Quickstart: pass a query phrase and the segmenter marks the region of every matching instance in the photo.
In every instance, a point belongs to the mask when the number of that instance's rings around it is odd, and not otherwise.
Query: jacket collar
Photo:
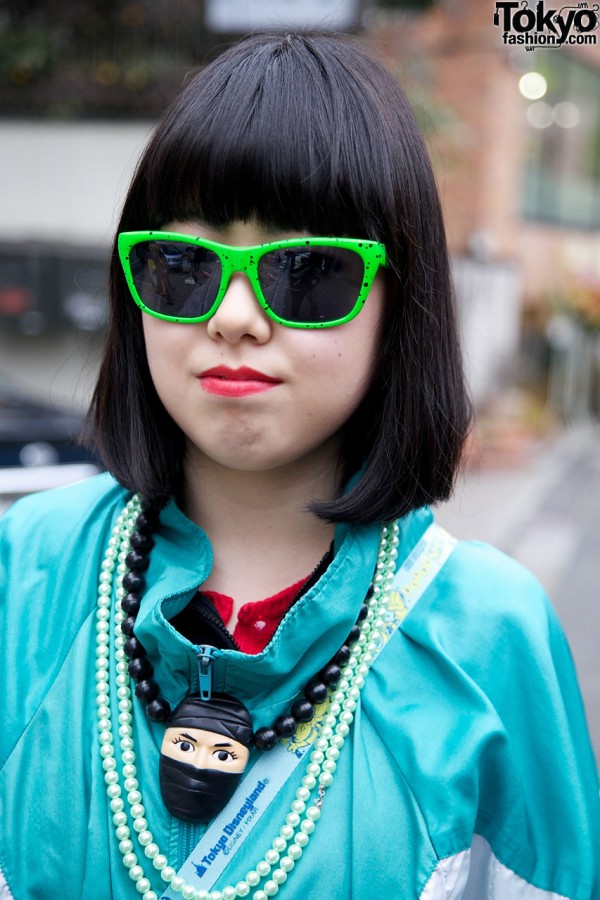
[[[285,615],[273,638],[263,652],[254,656],[231,650],[220,650],[212,665],[213,690],[231,693],[248,706],[256,727],[269,723],[331,658],[343,643],[354,623],[369,586],[377,558],[380,529],[377,525],[355,527],[344,525],[336,530],[334,560],[320,579]],[[161,523],[146,576],[147,585],[136,624],[136,633],[146,649],[162,694],[174,705],[198,687],[197,649],[173,628],[168,621],[187,604],[197,589],[208,577],[214,559],[208,536],[171,501],[161,514]],[[403,560],[429,523],[432,515],[427,511],[419,511],[402,519],[399,561]]]

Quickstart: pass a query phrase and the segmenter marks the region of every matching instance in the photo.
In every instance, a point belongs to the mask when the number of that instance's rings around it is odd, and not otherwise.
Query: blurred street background
[[[74,441],[97,369],[106,313],[106,269],[117,212],[140,152],[157,119],[187,77],[245,33],[268,29],[330,29],[359,35],[387,65],[407,91],[430,150],[444,206],[468,376],[478,417],[454,500],[437,510],[442,523],[459,537],[490,541],[528,566],[544,584],[567,632],[580,678],[596,753],[600,761],[600,268],[600,35],[594,4],[578,4],[579,27],[568,46],[519,44],[493,0],[248,0],[79,0],[3,0],[0,4],[0,512],[19,495],[95,473],[95,462]]]

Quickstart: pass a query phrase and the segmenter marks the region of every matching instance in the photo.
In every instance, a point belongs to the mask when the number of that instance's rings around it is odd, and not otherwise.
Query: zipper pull
[[[198,661],[199,671],[199,688],[201,701],[210,701],[212,694],[212,664],[214,660],[219,654],[217,648],[209,645],[200,645],[197,650],[196,655]]]

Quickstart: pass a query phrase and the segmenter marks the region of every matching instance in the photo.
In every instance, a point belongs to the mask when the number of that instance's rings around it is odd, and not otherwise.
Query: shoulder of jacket
[[[0,538],[2,543],[7,542],[13,547],[27,543],[42,544],[49,548],[55,543],[58,547],[66,536],[76,532],[85,533],[86,528],[96,530],[93,526],[103,528],[106,522],[112,520],[115,511],[125,506],[128,494],[107,472],[78,483],[26,496],[13,504],[0,519]]]
[[[484,542],[476,540],[459,540],[449,560],[450,569],[454,568],[456,574],[461,577],[468,573],[474,585],[479,587],[481,583],[491,579],[491,583],[496,584],[500,582],[508,584],[512,587],[529,589],[535,585],[539,585],[537,578],[522,564],[496,547]]]
[[[558,635],[561,631],[556,615],[542,585],[534,575],[518,562],[492,546],[476,541],[460,541],[428,589],[403,623],[402,630],[414,637],[419,642],[438,644],[447,648],[454,646],[460,655],[461,647],[471,654],[494,652],[509,641],[515,647],[546,645],[551,634]]]
[[[449,559],[445,573],[446,585],[446,597],[454,596],[458,602],[473,606],[476,610],[493,616],[498,611],[504,616],[509,615],[521,616],[540,611],[548,606],[545,590],[536,576],[518,561],[491,545],[477,541],[459,541]]]

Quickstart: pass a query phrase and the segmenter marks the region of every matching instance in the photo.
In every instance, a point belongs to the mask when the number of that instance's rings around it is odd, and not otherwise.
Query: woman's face
[[[195,465],[215,464],[236,470],[264,471],[309,460],[315,454],[317,459],[337,457],[339,431],[358,406],[368,389],[374,364],[384,300],[383,277],[378,274],[365,305],[357,317],[342,325],[326,329],[301,329],[285,327],[269,319],[260,306],[245,274],[235,273],[222,302],[212,319],[201,323],[172,323],[143,314],[143,324],[148,360],[154,384],[166,409],[188,438],[188,459]],[[237,245],[252,245],[298,235],[267,232],[252,223],[237,223],[222,231],[188,222],[171,222],[163,229]]]

